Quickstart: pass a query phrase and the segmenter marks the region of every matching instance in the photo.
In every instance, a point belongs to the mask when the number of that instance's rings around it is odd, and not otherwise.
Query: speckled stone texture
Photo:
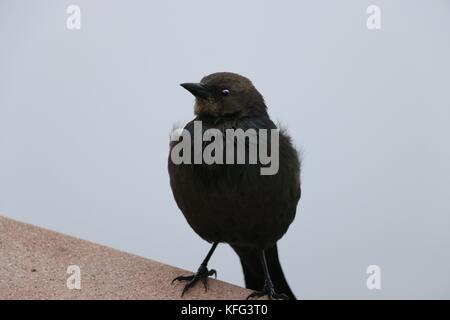
[[[0,299],[181,299],[180,294],[183,287],[182,282],[171,285],[171,281],[175,276],[190,274],[190,272],[130,254],[75,238],[5,218],[0,216]],[[203,286],[199,283],[186,294],[183,299],[245,299],[251,291],[213,279],[209,279],[209,292],[205,292]],[[71,275],[66,272],[69,265],[76,265],[80,267],[81,273],[81,290],[75,289],[71,290],[67,288],[67,280]]]

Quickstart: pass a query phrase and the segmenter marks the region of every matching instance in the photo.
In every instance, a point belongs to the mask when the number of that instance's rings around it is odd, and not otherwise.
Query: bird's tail
[[[243,270],[246,288],[253,290],[260,291],[264,287],[265,279],[262,265],[257,251],[253,248],[233,245],[233,248],[240,258],[241,263]],[[285,294],[292,299],[296,299],[287,282],[281,267],[278,256],[276,243],[273,247],[265,250],[265,253],[269,271],[274,286],[275,292]]]

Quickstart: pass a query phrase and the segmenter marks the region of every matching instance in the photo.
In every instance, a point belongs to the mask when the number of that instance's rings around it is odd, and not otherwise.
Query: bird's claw
[[[188,276],[179,276],[175,278],[172,280],[172,284],[176,281],[188,281],[188,282],[183,289],[181,296],[182,296],[200,280],[202,282],[205,289],[205,293],[208,289],[208,277],[214,275],[217,280],[217,273],[215,269],[208,270],[206,266],[205,265],[201,265],[195,274]]]
[[[267,296],[269,300],[290,300],[290,299],[287,295],[283,294],[279,294],[274,291],[273,285],[271,285],[265,284],[265,285],[262,291],[256,291],[251,293],[246,299],[247,300],[251,299],[252,298],[259,298],[265,296]]]

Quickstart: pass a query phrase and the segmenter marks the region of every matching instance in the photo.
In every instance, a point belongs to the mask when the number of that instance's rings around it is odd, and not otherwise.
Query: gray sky
[[[174,123],[182,124],[192,118],[193,98],[177,84],[199,80],[204,75],[218,71],[233,71],[248,76],[265,97],[271,117],[286,126],[303,155],[303,192],[296,220],[279,244],[282,263],[289,282],[297,296],[304,299],[327,298],[450,298],[450,215],[450,148],[450,87],[450,2],[445,0],[421,1],[236,1],[96,1],[2,0],[0,6],[0,212],[4,215],[195,271],[210,246],[191,230],[173,201],[166,168],[169,134]],[[221,245],[210,262],[221,280],[243,285],[239,262],[229,247]],[[382,290],[368,290],[366,286],[366,267],[373,264],[381,267]],[[81,7],[81,30],[68,30],[66,8],[71,3]],[[368,30],[366,9],[371,3],[381,7],[381,30]]]

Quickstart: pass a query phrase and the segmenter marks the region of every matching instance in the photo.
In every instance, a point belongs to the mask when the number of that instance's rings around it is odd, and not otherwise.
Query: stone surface
[[[180,294],[183,287],[182,283],[171,284],[171,280],[178,275],[193,273],[120,251],[12,220],[0,216],[0,299],[180,299]],[[209,292],[205,292],[202,286],[198,284],[185,295],[184,299],[245,299],[251,291],[213,279],[209,279]],[[70,265],[80,266],[81,276],[81,290],[67,288],[67,279],[72,276],[66,272]]]

